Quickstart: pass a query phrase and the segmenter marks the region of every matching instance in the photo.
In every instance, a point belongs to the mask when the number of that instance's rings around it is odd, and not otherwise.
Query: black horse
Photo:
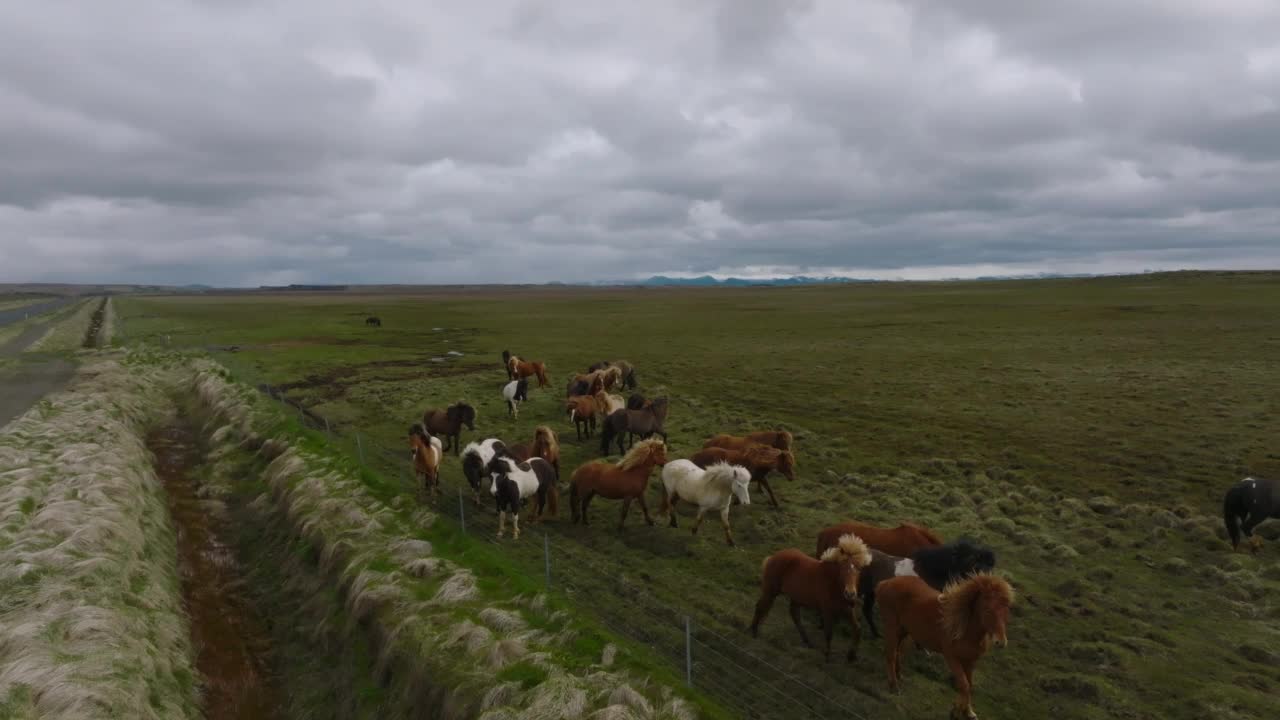
[[[875,587],[882,581],[901,574],[915,574],[940,593],[950,583],[978,572],[990,572],[995,568],[996,556],[992,549],[964,537],[944,545],[919,549],[909,559],[891,555],[872,549],[872,562],[861,571],[858,580],[858,596],[863,600],[863,612],[873,636],[880,637],[874,622]]]
[[[1234,550],[1238,548],[1241,538],[1241,532],[1249,541],[1251,550],[1256,553],[1261,548],[1261,541],[1253,535],[1253,529],[1268,518],[1280,519],[1280,483],[1275,480],[1251,477],[1246,477],[1228,490],[1223,500],[1223,512],[1224,522]]]
[[[376,326],[381,327],[382,323],[379,317],[375,316],[368,316],[365,321],[367,326]]]

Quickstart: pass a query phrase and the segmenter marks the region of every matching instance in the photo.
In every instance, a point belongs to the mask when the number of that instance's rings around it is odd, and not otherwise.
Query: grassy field
[[[1280,409],[1280,275],[1177,275],[1067,281],[869,285],[780,289],[628,290],[510,289],[397,296],[238,296],[117,299],[118,322],[129,339],[208,347],[246,379],[285,386],[290,397],[332,420],[354,453],[353,431],[384,479],[374,490],[388,500],[411,491],[401,475],[405,430],[427,409],[465,398],[480,409],[477,438],[528,441],[534,424],[549,424],[562,436],[565,471],[599,455],[597,439],[579,444],[560,410],[566,378],[598,359],[626,358],[636,364],[642,393],[670,396],[672,457],[687,457],[711,433],[780,426],[797,433],[799,480],[774,480],[783,508],[775,511],[758,493],[732,516],[739,548],[727,549],[713,523],[698,538],[681,529],[643,527],[635,514],[621,535],[613,526],[618,506],[596,500],[590,529],[550,522],[557,578],[581,600],[581,608],[617,627],[644,626],[659,649],[681,648],[680,616],[768,660],[751,672],[795,674],[835,704],[869,717],[940,717],[952,696],[940,659],[914,654],[901,696],[886,693],[880,641],[865,639],[858,662],[822,664],[819,652],[802,648],[780,603],[755,641],[742,632],[756,597],[760,559],[788,545],[811,551],[817,530],[848,517],[890,524],[907,518],[990,543],[1021,595],[1007,648],[979,665],[976,704],[983,717],[1263,718],[1280,686],[1279,645],[1280,549],[1268,546],[1260,556],[1232,555],[1220,536],[1220,499],[1225,487],[1247,473],[1280,473],[1273,419]],[[553,385],[533,393],[518,422],[508,420],[500,395],[502,349],[549,363]],[[531,538],[507,549],[536,573],[543,556]],[[450,492],[463,482],[451,456],[443,474]],[[708,689],[728,696],[738,689],[716,678]],[[365,328],[365,315],[379,314],[383,328]]]

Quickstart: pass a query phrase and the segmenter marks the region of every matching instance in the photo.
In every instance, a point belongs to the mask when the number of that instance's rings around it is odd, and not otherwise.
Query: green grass
[[[583,613],[622,631],[641,631],[657,653],[677,661],[683,652],[682,615],[867,716],[908,718],[940,713],[952,696],[940,659],[911,655],[903,695],[886,693],[880,643],[865,637],[858,662],[822,664],[819,652],[802,648],[780,603],[755,641],[742,632],[755,600],[759,561],[787,545],[811,551],[816,530],[847,517],[887,523],[909,518],[990,543],[1022,595],[1007,650],[994,652],[979,667],[976,703],[988,717],[1084,717],[1267,717],[1280,674],[1254,651],[1275,646],[1280,564],[1272,547],[1257,557],[1232,556],[1218,534],[1221,492],[1245,473],[1280,473],[1274,423],[1280,363],[1280,275],[1177,274],[1089,280],[716,290],[502,290],[398,296],[250,296],[117,299],[130,341],[169,335],[176,346],[241,347],[218,356],[246,380],[287,385],[289,395],[338,424],[337,444],[355,455],[357,429],[371,469],[364,481],[386,503],[412,492],[404,474],[405,430],[425,409],[465,398],[480,408],[478,431],[463,437],[529,441],[534,424],[549,424],[561,434],[564,473],[599,454],[596,439],[580,444],[559,408],[566,379],[598,359],[625,358],[636,364],[642,392],[670,396],[672,457],[687,457],[709,434],[783,425],[797,434],[799,481],[774,480],[783,508],[775,510],[755,491],[752,506],[732,511],[738,549],[726,549],[713,519],[693,538],[687,514],[678,529],[642,527],[635,509],[622,535],[615,528],[617,504],[596,500],[589,529],[550,522],[554,579]],[[483,582],[535,587],[542,581],[541,532],[501,546],[450,539],[447,524],[428,531],[443,552],[458,553]],[[553,386],[532,392],[518,422],[508,420],[500,395],[502,349],[549,363]],[[704,634],[707,691],[731,696],[737,689],[714,668],[719,640]],[[442,473],[449,493],[463,485],[452,454]],[[524,569],[521,578],[489,563],[493,554]],[[363,318],[379,314],[383,328],[365,328]]]

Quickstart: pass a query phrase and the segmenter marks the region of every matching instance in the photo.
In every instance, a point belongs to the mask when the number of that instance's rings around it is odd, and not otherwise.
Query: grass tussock
[[[72,306],[55,321],[46,333],[27,348],[25,352],[73,352],[82,348],[84,340],[94,314],[102,302],[99,298],[90,298]]]
[[[109,358],[91,362],[68,391],[55,394],[7,426],[0,438],[0,634],[0,717],[81,718],[93,717],[194,718],[198,716],[189,638],[180,604],[173,535],[162,494],[142,438],[146,427],[166,405],[164,369],[136,372]]]

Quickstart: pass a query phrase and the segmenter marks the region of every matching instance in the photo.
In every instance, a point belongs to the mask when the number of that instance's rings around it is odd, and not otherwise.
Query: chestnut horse
[[[876,594],[884,627],[888,678],[891,690],[897,690],[902,678],[901,658],[909,637],[925,649],[942,655],[953,677],[958,693],[950,718],[977,719],[972,703],[973,675],[977,662],[993,644],[1004,648],[1007,644],[1007,623],[1010,609],[1014,602],[1014,592],[1006,580],[990,574],[980,573],[950,585],[941,594],[917,576],[896,576],[879,584]]]
[[[443,410],[437,409],[430,409],[424,412],[422,425],[432,433],[443,435],[446,443],[444,450],[452,448],[456,456],[460,453],[460,436],[462,427],[464,423],[468,429],[474,431],[477,414],[473,406],[463,402],[457,402]]]
[[[525,361],[513,355],[509,362],[509,368],[515,379],[525,378],[531,376],[536,376],[538,380],[538,387],[545,387],[548,383],[546,365],[540,361]]]
[[[615,361],[602,361],[595,363],[588,367],[588,373],[590,373],[611,368],[615,368],[619,371],[619,376],[622,386],[628,389],[635,389],[637,385],[634,366],[629,362],[625,360],[617,360]]]
[[[554,468],[556,480],[560,479],[560,450],[557,435],[549,426],[539,425],[535,429],[532,451],[533,456],[542,458]]]
[[[597,374],[594,373],[586,375],[575,375],[569,382],[566,388],[566,397],[581,395],[593,395],[597,392],[604,390],[604,382],[602,377]]]
[[[730,450],[716,447],[704,448],[693,455],[690,460],[700,467],[705,468],[714,463],[721,461],[744,466],[751,472],[752,478],[767,492],[774,507],[779,507],[778,501],[767,480],[767,475],[772,471],[776,470],[790,480],[795,481],[795,461],[793,453],[759,445],[752,445],[743,450]]]
[[[570,502],[573,522],[588,525],[588,508],[590,500],[597,495],[607,499],[620,499],[624,500],[618,528],[622,529],[632,501],[638,502],[647,524],[651,526],[655,524],[647,509],[644,497],[652,468],[666,464],[667,460],[665,442],[656,438],[636,443],[616,465],[603,461],[593,461],[578,467],[570,478]]]
[[[812,647],[800,619],[801,608],[816,609],[822,617],[825,642],[825,659],[829,660],[833,630],[836,618],[848,617],[853,629],[853,641],[846,659],[851,662],[855,659],[861,633],[857,609],[857,588],[859,572],[871,561],[870,551],[856,535],[848,534],[839,538],[836,546],[830,549],[819,559],[812,558],[795,548],[781,550],[766,558],[762,565],[761,594],[749,629],[753,637],[758,637],[758,629],[778,595],[785,594],[789,598],[791,618],[805,646]]]
[[[703,448],[716,447],[741,450],[753,444],[763,445],[781,450],[791,450],[793,437],[789,431],[756,431],[740,437],[728,434],[717,434],[704,442]]]
[[[564,409],[570,420],[574,422],[578,441],[582,440],[585,428],[585,434],[589,439],[596,426],[596,404],[594,398],[584,395],[576,395],[568,398],[565,402]]]
[[[439,468],[443,455],[440,440],[427,434],[422,424],[415,424],[410,428],[408,437],[411,450],[411,458],[416,479],[421,479],[421,489],[423,497],[431,493],[438,495],[440,491],[439,476]]]
[[[857,534],[871,548],[887,554],[905,558],[910,557],[919,549],[943,545],[943,540],[937,533],[925,527],[911,523],[900,523],[896,528],[883,528],[858,522],[850,521],[824,529],[818,534],[817,545],[817,554],[819,555],[834,544],[841,535],[848,533]]]

